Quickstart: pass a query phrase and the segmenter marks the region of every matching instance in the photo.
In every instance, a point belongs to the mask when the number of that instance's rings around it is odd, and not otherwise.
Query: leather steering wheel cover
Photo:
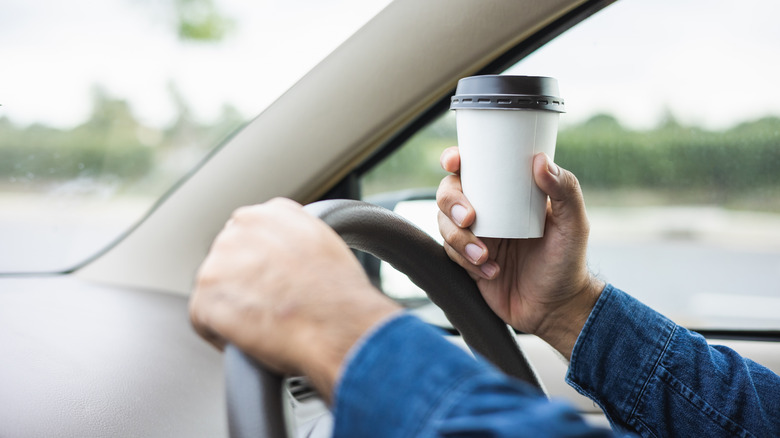
[[[270,371],[233,345],[227,345],[224,354],[224,365],[229,434],[231,438],[257,438],[261,437],[278,438],[285,438],[296,434],[288,434],[289,430],[284,414],[282,394],[282,376]]]

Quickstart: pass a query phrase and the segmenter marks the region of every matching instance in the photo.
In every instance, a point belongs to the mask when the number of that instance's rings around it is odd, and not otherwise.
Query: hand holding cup
[[[479,238],[469,228],[479,216],[462,191],[460,174],[461,156],[457,146],[444,151],[441,158],[442,167],[453,174],[443,179],[437,192],[440,231],[445,241],[444,245],[449,257],[466,269],[475,280],[486,302],[496,314],[515,329],[540,336],[565,356],[569,357],[575,341],[605,284],[592,276],[587,268],[586,253],[589,225],[579,184],[574,174],[556,165],[544,153],[533,156],[532,173],[535,183],[550,199],[546,207],[546,221],[544,238],[535,239]]]

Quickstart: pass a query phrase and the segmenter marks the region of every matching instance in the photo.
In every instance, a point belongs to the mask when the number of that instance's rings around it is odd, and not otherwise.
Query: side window
[[[439,157],[442,151],[448,147],[457,145],[455,118],[454,114],[448,112],[434,120],[418,132],[392,154],[364,175],[361,180],[361,189],[364,199],[391,209],[415,223],[441,243],[436,217],[438,209],[433,199],[439,181],[447,174],[440,168]],[[426,295],[405,276],[384,262],[380,262],[378,272],[373,272],[375,280],[387,295],[409,306],[415,306],[426,302]]]
[[[556,76],[568,110],[562,117],[555,160],[576,174],[581,182],[592,227],[589,245],[589,265],[595,273],[683,324],[698,328],[729,328],[780,329],[780,289],[777,274],[780,270],[780,89],[775,78],[780,77],[780,59],[775,55],[780,42],[780,30],[771,22],[779,7],[772,1],[753,1],[749,7],[735,8],[728,2],[622,0],[584,21],[509,69],[506,74]],[[436,187],[439,176],[422,176],[424,166],[438,167],[438,153],[457,140],[442,127],[455,126],[449,113],[425,129],[366,178],[367,193],[399,189],[382,173],[413,172],[416,180]],[[408,168],[400,158],[412,146],[425,162]],[[409,174],[398,179],[409,183]]]
[[[361,187],[364,195],[369,197],[382,193],[428,187],[437,187],[441,178],[447,174],[439,166],[439,157],[442,151],[448,147],[457,145],[455,118],[454,112],[447,112],[429,124],[418,132],[390,156],[370,171],[365,174],[361,182]]]

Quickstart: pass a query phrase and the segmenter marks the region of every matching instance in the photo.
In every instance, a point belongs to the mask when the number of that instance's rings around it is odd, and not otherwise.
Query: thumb
[[[539,153],[534,157],[533,166],[534,179],[538,187],[551,198],[552,216],[570,220],[581,220],[585,218],[584,200],[579,183],[575,175],[557,165],[545,153]]]

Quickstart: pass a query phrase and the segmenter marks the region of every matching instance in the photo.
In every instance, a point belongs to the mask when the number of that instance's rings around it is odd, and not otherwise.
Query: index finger
[[[440,157],[440,162],[442,167],[445,171],[457,174],[460,169],[460,159],[459,150],[457,146],[453,146],[448,148],[443,151]]]

